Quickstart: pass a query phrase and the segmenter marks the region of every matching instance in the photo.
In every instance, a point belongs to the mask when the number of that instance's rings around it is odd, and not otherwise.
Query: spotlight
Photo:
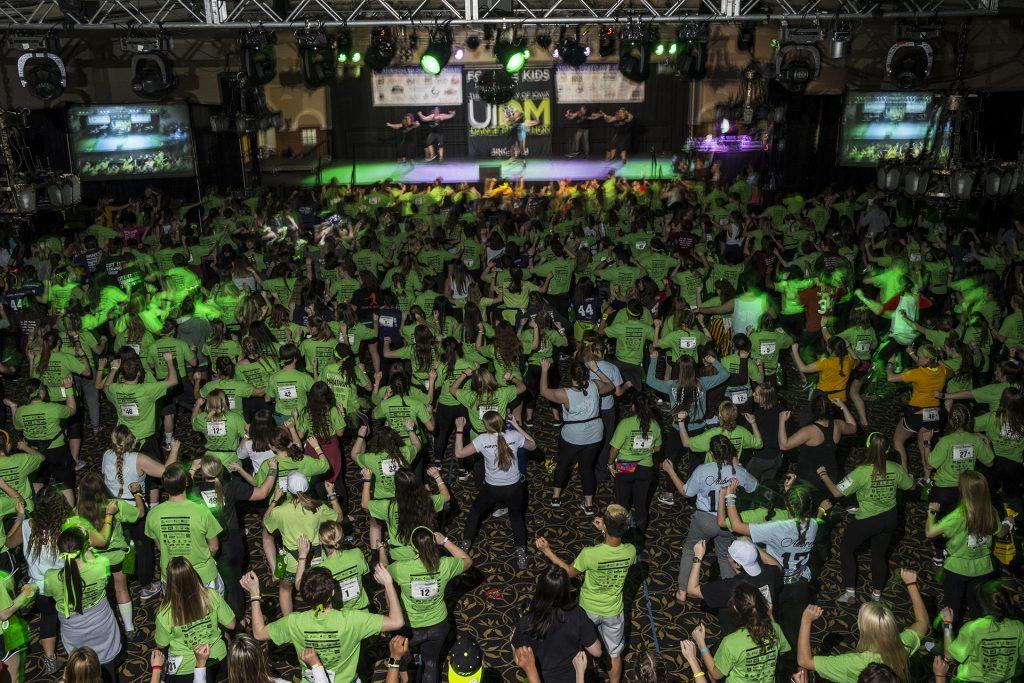
[[[178,83],[178,79],[174,76],[171,61],[161,52],[134,54],[131,63],[131,69],[132,77],[131,86],[136,95],[143,98],[156,100],[164,98],[172,92]]]
[[[45,101],[52,101],[64,93],[67,83],[65,64],[57,54],[49,52],[26,52],[19,57],[17,64],[17,72],[22,86],[29,90],[35,96]]]
[[[570,34],[568,28],[563,27],[560,32],[560,36],[557,51],[562,62],[574,68],[578,68],[584,64],[587,60],[588,55],[584,46],[580,43],[579,28],[575,28],[574,32]]]
[[[849,56],[853,37],[851,24],[845,20],[841,20],[836,22],[832,28],[830,35],[830,59],[844,59]]]
[[[303,77],[306,88],[311,90],[324,86],[336,77],[337,63],[332,42],[322,30],[312,29],[301,29],[296,34]]]
[[[530,55],[524,39],[513,35],[511,39],[507,39],[500,34],[494,45],[494,53],[497,60],[502,66],[507,73],[514,74],[518,73],[525,65]]]
[[[242,67],[248,81],[255,85],[264,85],[270,82],[276,76],[276,55],[274,45],[276,41],[276,35],[270,31],[260,30],[255,30],[244,33],[242,39]]]
[[[666,50],[665,44],[659,41],[655,44],[654,51],[655,56],[661,57],[665,54]]]
[[[678,53],[675,60],[676,73],[683,78],[691,80],[700,80],[706,75],[707,49],[707,43],[699,40],[686,40],[679,43]]]
[[[480,38],[475,35],[471,35],[466,38],[466,47],[471,51],[477,50],[480,46]]]
[[[886,72],[890,79],[901,89],[910,89],[921,86],[930,76],[934,60],[934,51],[930,43],[922,41],[896,41],[889,50],[886,61]]]
[[[650,43],[649,34],[636,22],[624,28],[620,34],[618,54],[619,58],[618,67],[621,74],[628,79],[635,82],[645,82],[650,74]]]
[[[502,70],[491,69],[483,72],[478,83],[478,93],[482,101],[488,104],[499,105],[508,102],[514,95],[517,83],[517,77]]]
[[[430,36],[428,46],[420,58],[420,65],[428,74],[437,75],[449,63],[452,53],[452,33],[449,28],[445,27],[436,30]]]
[[[335,40],[335,44],[338,63],[343,64],[347,63],[352,60],[353,54],[353,44],[350,31],[346,29],[339,32]]]
[[[379,72],[390,64],[395,55],[396,45],[390,26],[378,26],[373,29],[369,46],[364,56],[365,62],[374,72]]]
[[[465,56],[465,52],[463,47],[460,46],[455,49],[454,56],[457,61],[461,61]]]
[[[816,45],[798,44],[785,44],[777,51],[775,59],[775,78],[784,89],[794,93],[802,93],[810,82],[816,79],[820,73],[821,61],[820,53]]]
[[[611,57],[615,52],[615,37],[614,28],[610,26],[600,28],[599,49],[599,53],[601,57]]]

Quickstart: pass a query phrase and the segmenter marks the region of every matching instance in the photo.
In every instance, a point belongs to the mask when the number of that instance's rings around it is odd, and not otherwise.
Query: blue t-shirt
[[[768,553],[782,566],[783,578],[785,582],[791,582],[799,578],[811,579],[811,573],[807,564],[816,536],[818,525],[816,520],[806,520],[800,524],[800,529],[804,529],[804,544],[798,544],[799,534],[796,520],[776,520],[748,525],[751,539],[754,543],[764,545]]]

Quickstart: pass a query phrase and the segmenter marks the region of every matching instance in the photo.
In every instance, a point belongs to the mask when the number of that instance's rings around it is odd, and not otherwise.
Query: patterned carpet
[[[522,606],[528,601],[536,576],[546,560],[531,547],[531,565],[525,573],[516,571],[509,519],[486,519],[473,552],[475,568],[451,585],[448,594],[459,631],[473,636],[485,650],[489,681],[515,681],[515,670],[509,638]],[[693,600],[682,606],[673,600],[679,553],[692,508],[666,508],[653,503],[643,566],[648,582],[655,629],[669,681],[690,681],[677,642],[702,620],[707,624],[712,648],[718,641],[717,617]],[[528,466],[531,485],[528,519],[530,538],[543,533],[560,556],[570,561],[580,549],[599,540],[599,535],[579,508],[578,478],[567,488],[561,509],[553,510],[544,505],[547,475],[539,458]],[[850,648],[856,641],[856,606],[838,605],[839,583],[838,540],[834,536],[828,560],[819,577],[818,603],[825,608],[825,618],[815,623],[814,642],[819,653]],[[893,543],[890,566],[904,566],[920,570],[923,593],[932,615],[940,592],[935,583],[929,549],[923,539],[924,507],[915,491],[905,507],[904,534]],[[153,617],[158,601],[140,603],[136,596],[136,622],[147,636],[145,642],[129,644],[121,668],[122,681],[148,681],[148,654],[152,647]],[[656,649],[642,589],[632,584],[632,600],[626,600],[631,619],[624,680],[636,681],[633,668],[636,652]],[[891,434],[897,400],[887,386],[865,392],[873,429]],[[461,538],[464,516],[474,496],[472,481],[453,486],[459,509],[446,530],[455,538]],[[883,598],[891,602],[902,626],[913,621],[903,587],[887,590]],[[555,434],[546,411],[538,411],[539,423],[535,430],[541,450],[553,450]],[[276,588],[268,584],[262,562],[253,562],[264,581],[264,610],[271,619],[276,615]],[[25,681],[51,680],[42,674],[40,649],[33,639]],[[83,451],[93,469],[106,446],[88,428]],[[259,519],[250,515],[246,520],[251,558],[259,558]],[[196,433],[183,431],[187,416],[178,411],[179,435],[187,453],[195,453],[199,444]],[[384,639],[364,645],[371,663],[385,655]],[[788,403],[798,411],[807,401],[794,395],[799,378],[791,377]],[[104,440],[115,420],[109,405],[104,404],[101,435]],[[611,484],[604,484],[596,498],[599,509],[611,501]],[[867,592],[868,559],[866,550],[861,557],[861,590]],[[843,442],[840,455],[846,459],[859,440],[855,436]],[[348,485],[356,501],[358,471],[350,466]],[[20,382],[7,382],[8,395],[21,398]],[[367,548],[365,516],[360,515],[357,527],[363,534],[362,547]],[[290,648],[272,654],[295,664]],[[916,452],[911,453],[912,473],[920,475]],[[296,669],[290,666],[278,672],[283,678],[294,674]],[[705,571],[718,565],[710,558],[705,561]],[[834,535],[842,537],[844,523],[840,521]],[[34,635],[36,615],[30,615]],[[376,601],[382,605],[382,595],[377,591]],[[1018,577],[1014,590],[1021,588]]]

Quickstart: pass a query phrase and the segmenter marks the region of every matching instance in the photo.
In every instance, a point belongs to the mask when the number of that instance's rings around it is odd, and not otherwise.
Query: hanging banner
[[[465,92],[468,109],[469,136],[468,145],[469,156],[473,158],[507,158],[511,156],[515,132],[509,122],[514,113],[521,112],[529,125],[526,143],[529,156],[545,156],[551,154],[552,90],[552,69],[548,67],[525,67],[519,74],[513,98],[503,105],[489,105],[480,99],[478,88],[479,80],[483,74],[497,68],[479,68],[465,67],[463,71],[465,78]]]
[[[399,106],[419,107],[424,110],[434,106],[457,106],[463,103],[462,75],[460,67],[446,67],[436,76],[428,74],[420,68],[388,68],[379,73],[372,73],[372,103],[374,107]]]
[[[620,73],[616,64],[595,64],[582,66],[576,69],[561,64],[556,70],[556,96],[559,104],[624,103],[640,103],[644,101],[645,88],[643,83],[635,83],[626,78]]]

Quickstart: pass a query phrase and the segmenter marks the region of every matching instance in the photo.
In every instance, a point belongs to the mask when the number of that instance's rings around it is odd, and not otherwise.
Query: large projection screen
[[[942,161],[949,153],[948,126],[938,135],[944,98],[941,94],[932,92],[849,92],[845,100],[838,156],[838,166],[874,166],[881,160],[903,158],[906,154],[919,155],[927,145],[938,143],[937,158]]]

